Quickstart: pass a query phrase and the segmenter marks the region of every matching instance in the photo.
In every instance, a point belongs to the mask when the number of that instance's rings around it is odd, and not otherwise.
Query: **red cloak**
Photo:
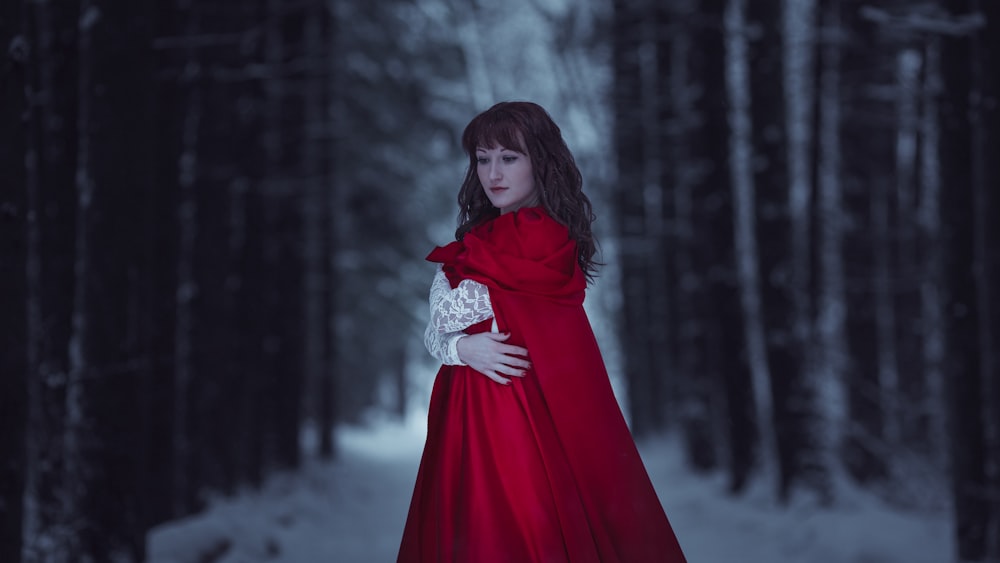
[[[534,368],[504,387],[466,366],[442,366],[435,382],[429,407],[428,434],[397,562],[509,563],[514,562],[684,563],[684,556],[648,477],[612,391],[604,363],[583,306],[586,281],[577,261],[576,247],[567,230],[539,208],[526,208],[501,216],[470,231],[462,240],[433,250],[427,260],[442,263],[453,287],[463,278],[487,284],[499,331],[512,333],[508,343],[526,347]],[[471,333],[489,330],[490,320],[466,330]]]

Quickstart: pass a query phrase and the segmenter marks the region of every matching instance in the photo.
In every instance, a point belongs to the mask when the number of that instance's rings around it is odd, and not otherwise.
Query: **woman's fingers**
[[[512,345],[501,344],[497,348],[503,353],[508,355],[525,356],[525,358],[528,354],[528,350],[523,347]]]
[[[499,364],[494,370],[497,374],[502,373],[505,375],[520,377],[523,377],[525,374],[525,370],[519,368],[505,363],[503,364]]]
[[[505,356],[501,361],[505,364],[515,367],[525,369],[529,369],[533,366],[529,360],[520,357],[512,356]]]
[[[501,333],[485,332],[481,334],[485,334],[488,338],[498,342],[502,342],[506,340],[510,337],[510,333]]]
[[[503,385],[508,385],[510,382],[510,380],[499,375],[493,371],[487,371],[483,372],[487,377],[496,382]]]
[[[468,365],[498,383],[505,385],[510,383],[509,377],[523,377],[532,364],[527,358],[527,349],[519,346],[509,345],[502,343],[510,337],[510,333],[492,333],[486,332],[463,338],[459,342],[459,357]]]

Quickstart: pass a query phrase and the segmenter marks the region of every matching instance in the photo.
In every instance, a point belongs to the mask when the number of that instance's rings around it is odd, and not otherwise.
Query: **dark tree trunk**
[[[679,280],[678,313],[684,323],[678,335],[679,364],[682,376],[687,382],[682,412],[687,451],[692,465],[698,470],[709,470],[724,462],[730,478],[730,489],[736,491],[743,488],[751,470],[754,445],[753,401],[750,397],[749,370],[742,340],[743,326],[735,267],[732,198],[726,187],[731,185],[728,144],[730,134],[727,107],[725,28],[721,26],[727,7],[725,0],[700,3],[692,16],[691,83],[699,94],[690,99],[691,116],[700,124],[684,134],[689,168],[693,172],[682,187],[676,208],[683,227],[678,234],[677,253]]]
[[[695,256],[694,265],[705,291],[695,301],[701,309],[697,314],[703,317],[704,339],[700,344],[702,360],[710,375],[706,382],[712,382],[703,392],[722,393],[721,404],[710,409],[714,419],[723,421],[721,430],[724,440],[730,492],[741,492],[748,484],[756,463],[758,439],[750,360],[747,345],[746,319],[741,300],[741,281],[737,255],[739,244],[735,220],[737,212],[731,154],[733,107],[732,95],[734,84],[729,73],[733,65],[740,64],[727,35],[736,31],[729,25],[740,7],[726,1],[700,3],[699,13],[703,21],[725,22],[723,26],[699,26],[696,71],[703,92],[694,106],[703,126],[693,145],[695,160],[703,171],[693,189],[694,215],[694,238],[708,246],[692,249]]]
[[[76,228],[76,200],[73,188],[76,168],[77,139],[73,125],[77,120],[77,29],[80,7],[76,4],[36,4],[26,4],[27,36],[29,46],[28,81],[29,97],[47,93],[29,107],[25,168],[28,203],[28,352],[29,364],[26,504],[25,508],[24,553],[26,562],[57,562],[69,560],[73,553],[68,551],[73,532],[64,519],[63,500],[66,491],[63,442],[66,414],[65,402],[74,289],[74,239]]]
[[[643,123],[643,96],[644,79],[641,56],[643,18],[648,16],[644,3],[625,0],[615,0],[614,5],[613,35],[615,126],[614,133],[619,174],[617,190],[621,272],[623,292],[623,354],[628,391],[627,395],[633,433],[639,436],[653,429],[652,412],[655,408],[648,393],[654,374],[649,353],[647,329],[649,322],[648,300],[651,289],[648,285],[647,263],[650,254],[647,248],[644,191],[644,169],[649,158],[643,142],[645,129],[656,124]]]
[[[272,463],[281,468],[293,468],[299,465],[299,418],[304,374],[303,351],[304,311],[302,297],[302,198],[306,197],[300,164],[306,124],[303,113],[304,61],[308,60],[302,42],[306,14],[302,5],[289,6],[277,0],[267,0],[265,15],[267,23],[264,46],[264,58],[271,75],[265,85],[266,116],[264,141],[267,166],[264,188],[265,224],[270,236],[265,242],[264,259],[271,283],[264,301],[265,314],[281,321],[271,327],[265,351],[273,419],[269,434]]]
[[[185,148],[191,155],[188,185],[183,187],[190,199],[186,244],[190,244],[189,334],[192,378],[178,397],[187,402],[188,433],[181,437],[189,442],[191,482],[208,489],[232,492],[245,483],[260,485],[264,476],[263,427],[269,414],[260,377],[267,369],[261,360],[265,343],[257,331],[266,295],[261,286],[269,280],[253,264],[260,259],[260,246],[254,246],[255,237],[268,234],[254,208],[263,168],[259,144],[263,123],[260,117],[263,108],[260,81],[247,74],[247,66],[260,63],[261,38],[244,34],[262,21],[264,12],[255,4],[236,4],[227,0],[191,3],[192,34],[213,33],[232,38],[208,50],[193,50],[191,57],[199,70],[189,92],[190,122],[185,123]],[[234,144],[233,137],[245,140]]]
[[[902,443],[915,451],[924,450],[927,432],[921,409],[927,391],[926,370],[922,356],[927,328],[924,321],[925,315],[921,302],[921,280],[927,271],[921,254],[928,246],[919,236],[919,203],[917,165],[919,127],[920,71],[924,63],[922,54],[914,44],[900,49],[895,59],[896,91],[896,119],[894,208],[890,211],[894,219],[892,277],[895,333],[896,367],[899,377],[899,395],[897,399],[896,417]]]
[[[4,311],[0,325],[0,401],[0,521],[0,560],[16,563],[21,560],[24,511],[26,417],[28,364],[27,314],[28,290],[26,281],[28,252],[27,236],[28,202],[25,186],[26,126],[25,76],[28,53],[27,38],[23,35],[22,2],[7,2],[0,10],[0,47],[7,49],[0,61],[0,144],[0,170],[4,170],[4,183],[9,186],[0,197],[0,310]]]
[[[885,346],[895,341],[886,342],[880,329],[880,310],[885,304],[877,286],[880,267],[884,278],[887,273],[884,252],[888,234],[885,223],[879,221],[888,210],[887,196],[891,180],[886,169],[872,167],[873,162],[893,163],[894,111],[891,100],[876,95],[880,88],[889,88],[889,74],[884,70],[893,66],[885,60],[886,46],[879,42],[877,26],[861,17],[862,1],[844,1],[844,31],[848,41],[842,57],[842,75],[853,77],[844,83],[843,158],[843,204],[849,227],[844,230],[844,249],[846,312],[845,322],[849,360],[845,367],[848,378],[848,409],[853,425],[847,436],[845,463],[852,476],[863,482],[885,477],[886,473],[884,442],[887,417],[883,400],[889,390],[883,389],[882,375],[887,366]]]
[[[971,167],[974,243],[973,274],[976,286],[975,301],[980,361],[980,373],[984,414],[985,466],[985,491],[981,494],[987,502],[988,523],[985,533],[988,560],[1000,560],[1000,469],[1000,392],[1000,228],[996,219],[1000,213],[1000,135],[1000,43],[1000,9],[995,2],[973,0],[968,8],[984,17],[983,24],[973,31],[971,43],[971,73],[969,118],[972,138]]]
[[[73,331],[70,342],[70,386],[68,390],[67,477],[72,486],[68,511],[77,529],[77,552],[83,561],[140,561],[145,555],[142,466],[145,434],[139,409],[141,384],[148,376],[148,366],[141,354],[137,308],[141,300],[140,242],[121,233],[141,232],[142,197],[150,191],[149,181],[152,83],[150,6],[140,1],[118,10],[85,0],[81,5],[79,102],[77,180],[78,208]]]
[[[988,315],[980,301],[977,265],[977,219],[982,219],[977,209],[977,192],[976,147],[973,141],[974,118],[978,118],[970,104],[970,93],[974,86],[973,53],[972,42],[967,35],[946,36],[942,43],[943,91],[941,102],[941,173],[948,183],[941,195],[944,243],[944,270],[946,274],[945,315],[947,346],[945,367],[950,411],[950,461],[955,519],[955,539],[960,561],[986,561],[988,556],[988,532],[992,516],[990,502],[985,496],[988,480],[987,472],[986,428],[984,424],[984,372],[981,328],[983,315]],[[972,7],[967,0],[950,0],[945,3],[953,16],[966,15]]]
[[[842,156],[842,95],[844,78],[840,66],[843,46],[839,38],[842,18],[841,0],[819,0],[818,7],[819,24],[816,31],[817,60],[816,71],[818,90],[816,118],[816,193],[813,211],[814,255],[813,290],[816,328],[814,344],[815,355],[812,373],[818,419],[815,435],[819,463],[832,478],[826,497],[830,501],[842,473],[841,450],[848,420],[846,400],[845,367],[846,358],[844,257],[842,251],[844,226]]]
[[[186,362],[178,352],[178,343],[183,341],[178,332],[179,301],[183,302],[190,286],[182,285],[180,276],[183,216],[191,209],[182,199],[182,178],[188,176],[187,168],[196,164],[189,153],[184,152],[184,132],[192,119],[197,121],[197,111],[189,112],[188,98],[193,78],[183,71],[193,62],[191,53],[161,41],[154,42],[158,75],[154,114],[156,135],[154,142],[153,187],[145,202],[146,222],[143,233],[145,267],[150,274],[146,289],[142,346],[150,362],[150,376],[143,392],[143,409],[148,422],[148,450],[144,471],[149,482],[158,484],[146,491],[146,526],[150,527],[188,513],[191,494],[182,492],[186,476],[178,473],[184,442],[178,435],[175,414],[179,411],[176,392],[182,371]],[[190,9],[172,0],[158,0],[155,10],[157,14],[156,37],[175,38],[190,30],[192,18]]]
[[[941,205],[940,204],[943,181],[941,174],[941,129],[939,105],[942,85],[939,37],[925,43],[923,78],[921,93],[920,170],[919,236],[923,243],[922,264],[924,272],[921,288],[921,304],[923,316],[923,347],[921,354],[924,383],[923,403],[917,410],[922,413],[922,420],[917,424],[926,429],[925,451],[929,452],[931,464],[944,474],[946,470],[948,442],[946,423],[947,414],[946,387],[943,365],[945,332],[943,295],[944,285]]]
[[[787,500],[791,487],[801,478],[803,455],[808,443],[806,431],[809,422],[802,356],[805,343],[801,341],[796,312],[796,293],[792,246],[793,236],[789,205],[790,189],[787,158],[788,147],[782,57],[783,43],[781,1],[748,2],[748,25],[760,32],[750,42],[750,73],[753,134],[753,153],[758,245],[760,256],[761,299],[768,366],[771,381],[779,474],[779,497]]]
[[[170,503],[168,513],[175,517],[190,513],[199,507],[197,496],[197,476],[195,472],[194,413],[190,399],[196,378],[194,353],[196,320],[194,305],[198,289],[195,273],[195,252],[197,240],[197,220],[199,213],[196,182],[202,164],[198,154],[203,105],[204,70],[201,59],[194,48],[176,49],[173,43],[164,43],[161,52],[170,62],[163,70],[166,77],[161,91],[160,126],[161,136],[168,141],[160,150],[163,181],[176,191],[176,204],[170,217],[176,230],[175,255],[176,284],[171,293],[173,325],[170,372],[163,375],[162,385],[169,385],[169,397],[162,406],[168,412],[170,439],[170,474],[168,498]],[[200,28],[200,16],[191,1],[165,5],[161,15],[166,38],[180,38],[197,33]]]
[[[644,391],[647,433],[665,429],[670,402],[667,387],[669,381],[676,376],[676,362],[669,345],[672,338],[669,319],[676,317],[670,306],[675,278],[670,275],[673,265],[669,227],[673,213],[671,191],[673,184],[669,182],[670,154],[666,146],[669,123],[669,40],[659,31],[670,25],[668,8],[653,1],[648,6],[639,30],[641,34],[640,65],[642,76],[642,121],[644,125],[642,143],[646,151],[646,161],[642,171],[641,187],[648,257],[646,261],[649,321],[645,332],[650,366],[650,376]]]
[[[343,204],[345,190],[340,186],[341,170],[344,164],[339,156],[343,154],[340,140],[344,138],[335,134],[345,121],[342,83],[344,83],[343,57],[329,56],[326,63],[327,74],[323,81],[326,86],[327,110],[328,119],[324,133],[330,140],[325,156],[330,164],[323,203],[326,215],[325,246],[328,250],[323,265],[323,273],[326,280],[326,293],[324,333],[326,356],[325,360],[326,370],[320,375],[318,403],[319,437],[319,452],[322,459],[332,459],[335,453],[334,425],[339,419],[337,373],[337,296],[341,287],[337,265],[340,247],[339,232],[343,232],[341,221],[346,213]],[[342,50],[343,23],[335,10],[331,10],[328,23],[329,37],[325,43],[327,52],[336,53]]]
[[[979,288],[983,310],[982,325],[983,380],[987,383],[985,396],[989,406],[989,418],[987,425],[990,431],[987,449],[992,453],[990,481],[989,487],[992,492],[991,521],[987,534],[990,539],[990,557],[1000,560],[1000,482],[1000,430],[1000,222],[996,221],[1000,214],[1000,157],[1000,99],[1000,3],[986,0],[977,0],[974,7],[985,16],[985,25],[974,38],[974,48],[977,77],[976,91],[980,92],[979,118],[975,122],[978,127],[976,136],[978,147],[976,154],[978,162],[976,184],[979,189],[977,204],[980,230],[977,247],[982,270]]]
[[[330,281],[328,275],[328,266],[332,249],[329,244],[330,224],[330,208],[327,194],[332,188],[328,164],[331,157],[329,146],[329,119],[324,104],[327,98],[328,86],[329,57],[320,56],[328,47],[330,24],[328,9],[324,4],[312,3],[307,9],[303,35],[303,59],[310,61],[306,66],[303,82],[304,141],[300,155],[304,192],[301,202],[303,222],[304,306],[304,374],[306,386],[304,412],[316,424],[318,418],[321,381],[327,377],[331,368],[329,322]],[[406,390],[405,381],[399,384],[399,409],[405,409]]]
[[[692,235],[692,192],[695,175],[690,166],[691,152],[688,146],[688,135],[695,134],[697,120],[693,111],[693,64],[696,36],[691,24],[696,12],[691,4],[684,2],[668,6],[658,6],[657,19],[660,36],[657,59],[660,66],[660,85],[664,94],[659,118],[663,160],[660,183],[663,191],[664,243],[661,250],[668,284],[663,290],[663,310],[658,313],[663,319],[665,333],[664,354],[668,361],[668,372],[661,374],[664,381],[664,407],[668,409],[670,420],[683,421],[682,410],[688,400],[686,389],[690,353],[682,346],[682,334],[688,323],[681,310],[685,306],[682,283],[691,270],[693,244]],[[698,466],[714,467],[715,457],[711,427],[705,427],[704,440],[695,448],[703,451]]]

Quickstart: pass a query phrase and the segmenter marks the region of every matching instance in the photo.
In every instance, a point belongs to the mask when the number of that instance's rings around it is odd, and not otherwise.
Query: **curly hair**
[[[574,158],[562,137],[561,130],[542,107],[532,102],[516,101],[498,103],[475,117],[466,127],[462,136],[462,145],[469,158],[469,166],[458,195],[459,213],[456,237],[459,241],[474,227],[498,216],[501,211],[491,205],[477,174],[477,148],[494,148],[498,146],[517,151],[528,156],[532,165],[534,183],[538,190],[539,201],[549,215],[569,230],[569,235],[577,244],[578,264],[589,281],[593,281],[599,262],[594,260],[597,244],[590,227],[595,219],[590,200],[582,191],[583,180]]]

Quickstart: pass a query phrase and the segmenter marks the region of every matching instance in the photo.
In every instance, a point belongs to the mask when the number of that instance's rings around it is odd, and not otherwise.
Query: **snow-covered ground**
[[[394,562],[426,430],[419,415],[410,424],[380,422],[366,428],[343,428],[339,433],[340,457],[333,463],[310,462],[301,472],[273,477],[262,491],[216,501],[206,513],[162,525],[149,534],[150,563],[193,563],[200,560],[227,563],[277,562],[282,563],[381,563]],[[803,500],[783,509],[775,506],[764,491],[737,498],[726,497],[721,479],[694,476],[684,468],[679,448],[667,438],[640,444],[643,458],[690,563],[947,563],[953,551],[947,514],[916,514],[893,511],[871,496],[854,492],[833,509],[820,509]]]

